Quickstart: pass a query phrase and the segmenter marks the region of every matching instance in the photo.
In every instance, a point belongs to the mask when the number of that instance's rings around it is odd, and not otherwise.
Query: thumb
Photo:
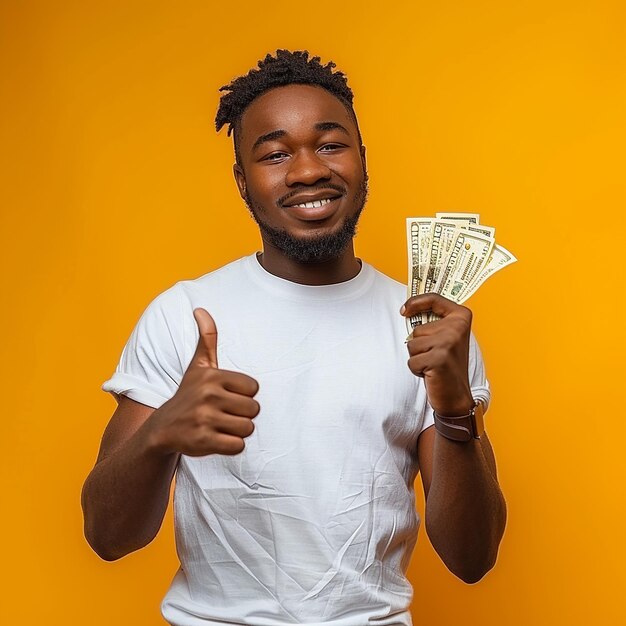
[[[218,368],[217,353],[217,330],[215,322],[210,314],[204,308],[197,308],[192,311],[199,330],[199,338],[196,350],[191,362],[206,367]]]

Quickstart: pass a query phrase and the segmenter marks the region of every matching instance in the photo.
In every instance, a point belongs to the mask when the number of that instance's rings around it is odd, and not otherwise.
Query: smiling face
[[[272,89],[255,99],[245,111],[237,128],[240,162],[233,168],[241,196],[259,225],[266,250],[270,247],[298,263],[320,262],[337,258],[349,248],[367,195],[367,175],[365,165],[365,148],[361,145],[356,121],[340,100],[321,87],[296,84]]]

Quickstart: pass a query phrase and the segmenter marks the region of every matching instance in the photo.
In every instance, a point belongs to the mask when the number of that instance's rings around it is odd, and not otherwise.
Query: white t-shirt
[[[200,306],[211,312],[218,329],[218,367],[246,373],[258,380],[260,411],[244,451],[237,455],[182,456],[177,470],[174,501],[176,541],[181,565],[162,604],[163,617],[174,626],[197,626],[306,624],[330,626],[411,625],[412,588],[405,575],[420,524],[415,508],[413,483],[418,471],[416,451],[419,433],[434,423],[422,380],[407,369],[406,325],[398,310],[406,298],[405,287],[363,262],[359,275],[343,283],[321,286],[300,285],[271,275],[252,254],[196,279],[179,282],[151,301],[128,340],[115,373],[101,388],[157,408],[174,394],[197,346],[198,333],[192,310]],[[469,374],[474,397],[488,403],[490,396],[479,348],[471,337]]]

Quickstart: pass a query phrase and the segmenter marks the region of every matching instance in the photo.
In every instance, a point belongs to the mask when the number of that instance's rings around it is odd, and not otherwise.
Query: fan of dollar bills
[[[495,243],[495,228],[480,224],[480,215],[473,213],[437,213],[435,218],[421,217],[407,218],[408,272],[408,296],[435,292],[459,304],[466,301],[494,273],[518,260],[509,251]],[[415,326],[439,319],[433,312],[407,318],[407,327],[410,333]]]

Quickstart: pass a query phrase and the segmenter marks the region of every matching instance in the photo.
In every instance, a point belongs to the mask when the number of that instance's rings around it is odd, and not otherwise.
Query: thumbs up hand
[[[199,331],[199,340],[194,354],[174,396],[151,415],[153,442],[156,449],[166,453],[180,453],[192,456],[202,456],[215,453],[232,455],[241,452],[245,446],[244,439],[254,432],[253,418],[259,413],[260,407],[254,397],[258,391],[258,382],[246,374],[219,369],[217,359],[217,330],[214,320],[205,309],[196,308],[193,312]]]

